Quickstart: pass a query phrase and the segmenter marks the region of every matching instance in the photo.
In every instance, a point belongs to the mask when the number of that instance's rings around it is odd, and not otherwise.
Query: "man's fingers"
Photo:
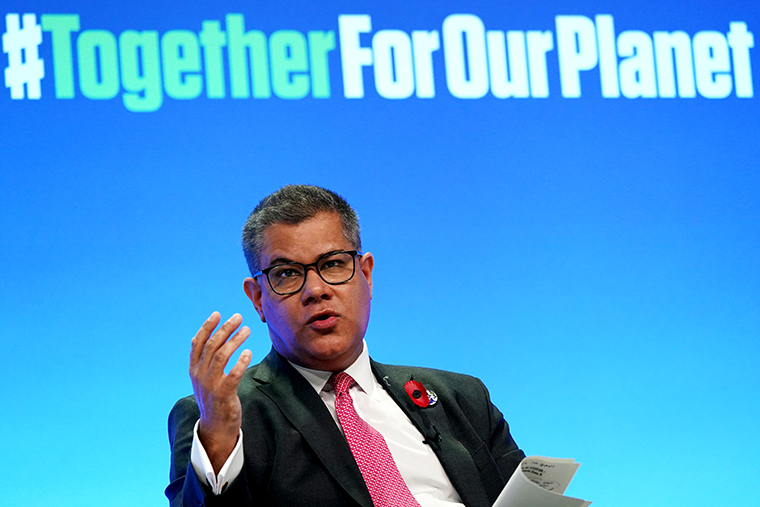
[[[230,356],[238,349],[240,345],[246,341],[250,334],[250,328],[247,326],[243,326],[238,330],[236,334],[220,347],[219,352],[225,355]]]
[[[237,389],[237,385],[242,377],[246,369],[251,362],[252,354],[250,350],[246,349],[241,352],[241,353],[234,367],[230,371],[228,375],[228,379],[232,381],[234,385],[235,390]]]
[[[206,343],[209,337],[219,322],[221,317],[219,312],[214,311],[206,320],[191,341],[190,363],[190,367],[195,366],[198,362],[204,349]]]
[[[209,371],[212,375],[222,374],[231,356],[248,337],[250,334],[250,328],[243,326],[235,335],[230,338],[215,352],[210,364]]]
[[[200,356],[199,362],[206,365],[213,359],[218,349],[224,344],[235,329],[239,326],[242,321],[242,316],[239,314],[234,314],[206,341]]]

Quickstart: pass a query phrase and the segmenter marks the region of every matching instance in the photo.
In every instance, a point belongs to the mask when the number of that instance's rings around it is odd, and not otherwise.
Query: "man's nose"
[[[316,300],[332,298],[332,286],[322,279],[314,266],[309,266],[304,274],[305,280],[304,286],[302,290],[302,303],[307,304]]]

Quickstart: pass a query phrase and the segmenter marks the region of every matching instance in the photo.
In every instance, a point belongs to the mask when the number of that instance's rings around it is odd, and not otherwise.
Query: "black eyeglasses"
[[[304,286],[308,268],[313,267],[322,280],[331,285],[338,285],[346,283],[352,279],[355,273],[356,256],[362,254],[358,250],[330,252],[319,257],[316,262],[308,264],[293,262],[271,266],[254,274],[254,278],[260,275],[265,275],[272,290],[279,295],[289,295],[299,292]]]

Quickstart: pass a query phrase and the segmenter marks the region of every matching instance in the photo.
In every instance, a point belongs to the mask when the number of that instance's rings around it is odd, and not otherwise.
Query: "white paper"
[[[531,456],[525,458],[520,464],[495,502],[493,507],[587,507],[591,502],[562,495],[572,479],[580,464],[571,459],[550,458],[537,456]]]

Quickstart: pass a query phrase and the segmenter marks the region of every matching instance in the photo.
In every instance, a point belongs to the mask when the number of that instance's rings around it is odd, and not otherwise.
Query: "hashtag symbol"
[[[28,99],[41,99],[41,81],[45,74],[43,60],[39,58],[38,48],[42,41],[42,34],[41,27],[36,22],[36,14],[23,14],[23,28],[20,28],[19,14],[6,14],[6,32],[2,37],[3,52],[8,54],[8,65],[4,70],[5,85],[10,91],[12,99],[24,99],[28,95]]]

